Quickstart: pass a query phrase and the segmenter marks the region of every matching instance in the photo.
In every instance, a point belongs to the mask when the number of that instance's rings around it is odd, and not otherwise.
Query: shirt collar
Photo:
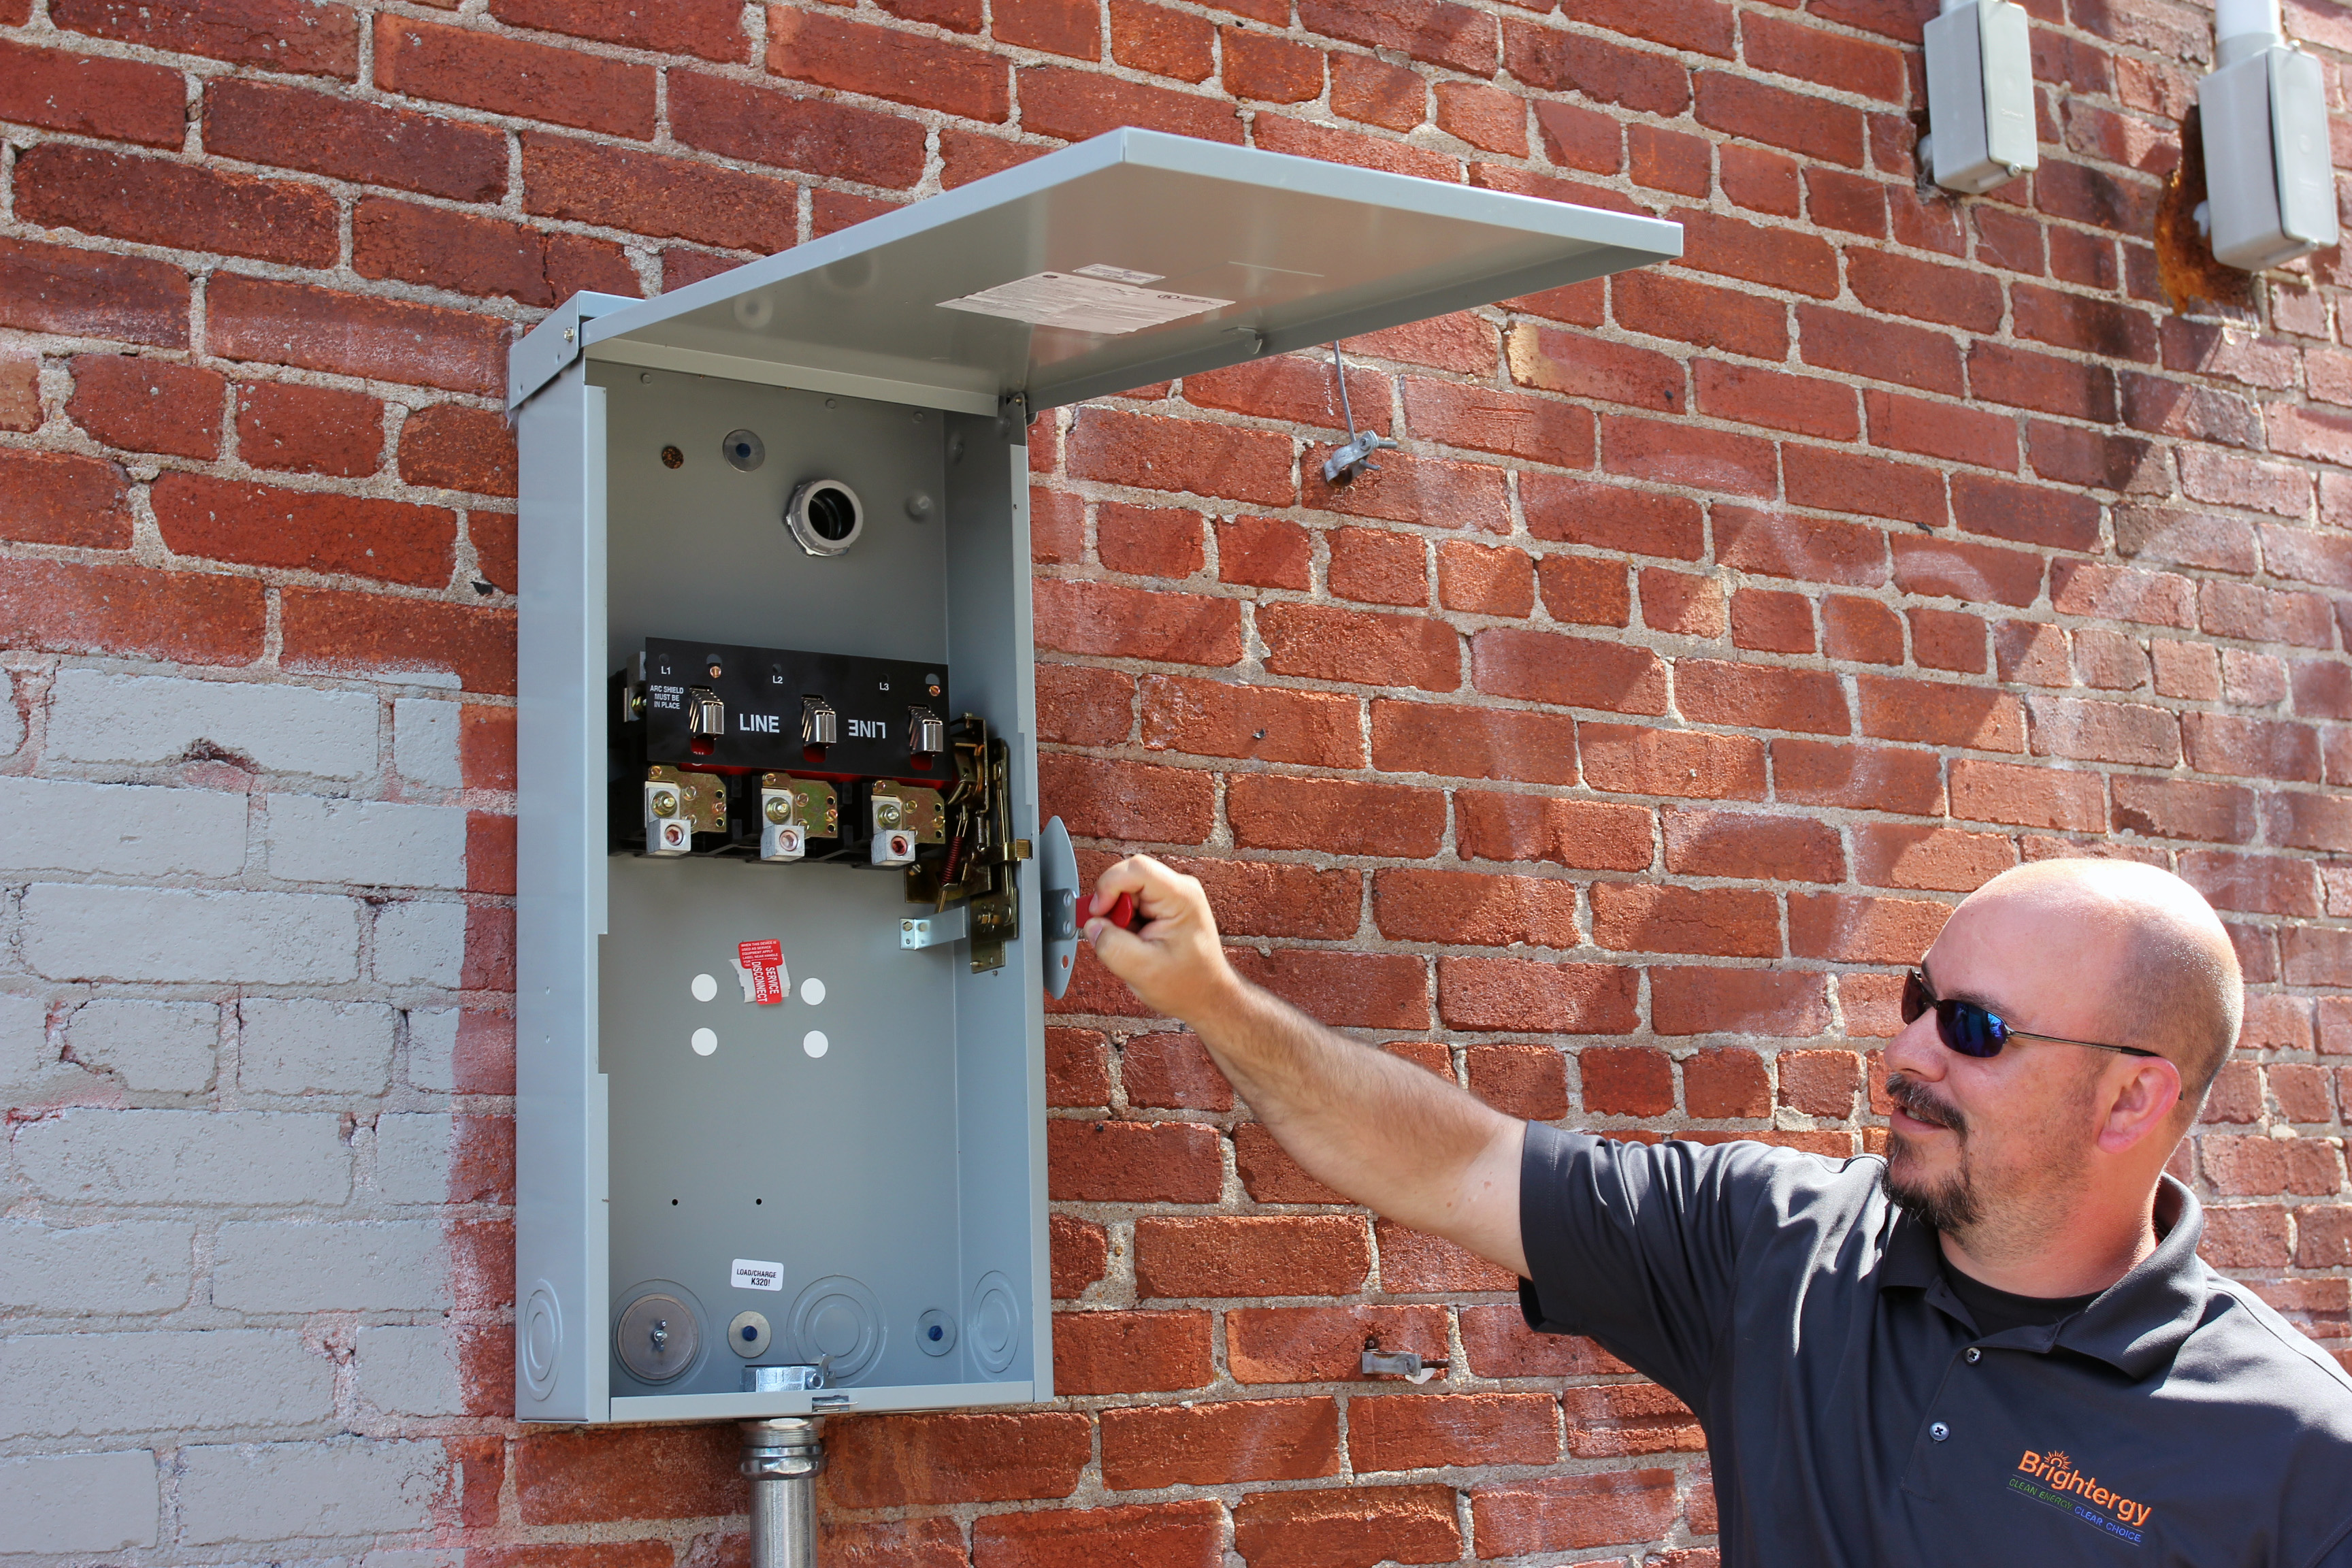
[[[2156,1249],[2090,1305],[2058,1327],[2053,1344],[2107,1362],[2136,1380],[2166,1366],[2201,1320],[2208,1303],[2205,1269],[2196,1252],[2202,1232],[2202,1207],[2189,1188],[2165,1173],[2155,1194],[2154,1219],[2160,1239]],[[1939,1238],[1930,1226],[1896,1208],[1881,1254],[1879,1288],[1905,1287],[1934,1290],[1942,1284]]]

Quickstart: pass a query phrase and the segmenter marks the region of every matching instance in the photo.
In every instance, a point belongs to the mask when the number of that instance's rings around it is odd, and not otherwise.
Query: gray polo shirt
[[[1521,1290],[1532,1328],[1588,1335],[1685,1401],[1707,1431],[1726,1565],[2141,1564],[2352,1568],[2352,1378],[2248,1291],[2196,1258],[2202,1212],[2191,1193],[2168,1176],[2158,1199],[2158,1249],[2079,1313],[2059,1323],[1979,1336],[1941,1273],[1937,1236],[1886,1198],[1882,1159],[1831,1160],[1758,1143],[1641,1145],[1530,1125],[1523,1162],[1520,1220],[1532,1279]]]

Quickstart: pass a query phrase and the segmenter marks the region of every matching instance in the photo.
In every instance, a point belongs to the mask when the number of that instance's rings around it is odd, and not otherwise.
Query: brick
[[[1965,531],[2044,547],[2079,551],[2095,550],[2099,540],[2099,507],[2092,499],[2046,488],[2029,486],[1986,475],[1958,474],[1952,479],[1952,519]]]
[[[1324,482],[1319,468],[1334,448],[1315,444],[1302,455],[1303,505],[1315,510],[1452,529],[1473,529],[1491,532],[1507,531],[1509,525],[1504,471],[1488,464],[1385,454],[1375,470],[1361,471],[1356,479],[1335,489]]]
[[[1236,98],[1279,103],[1307,101],[1320,96],[1324,89],[1325,59],[1320,50],[1283,39],[1272,38],[1237,27],[1221,28],[1223,47],[1223,87]]]
[[[1049,1106],[1082,1108],[1107,1106],[1110,1096],[1105,1037],[1094,1030],[1066,1027],[1048,1027],[1045,1033],[1046,1101]]]
[[[494,200],[506,188],[505,137],[492,127],[442,120],[432,115],[345,99],[278,83],[215,79],[207,84],[204,104],[204,134],[206,150],[227,157],[469,201]],[[178,142],[177,80],[172,143]]]
[[[1559,1051],[1544,1046],[1490,1045],[1465,1047],[1465,1058],[1468,1086],[1473,1094],[1507,1115],[1535,1121],[1557,1121],[1569,1111],[1564,1058]]]
[[[554,47],[493,33],[380,15],[375,20],[374,68],[377,85],[388,91],[508,115],[640,139],[650,137],[655,127],[655,69],[566,47]]]
[[[1190,1123],[1087,1121],[1057,1119],[1048,1121],[1049,1196],[1058,1201],[1171,1204],[1215,1203],[1223,1185],[1222,1156],[1215,1129]]]
[[[690,0],[642,11],[603,6],[589,0],[492,0],[491,14],[507,26],[560,33],[659,53],[688,54],[723,63],[741,63],[748,48],[740,9],[725,0]]]
[[[1905,659],[1905,620],[1878,601],[1850,595],[1830,595],[1822,602],[1822,649],[1830,658],[1883,665],[1900,665]]]
[[[1626,142],[1630,175],[1637,184],[1703,198],[1709,193],[1713,177],[1713,146],[1706,140],[1640,123],[1627,127]]]
[[[1677,1515],[1675,1472],[1664,1468],[1542,1478],[1475,1487],[1470,1492],[1473,1526],[1482,1554],[1514,1557],[1537,1552],[1577,1550],[1613,1543],[1648,1542],[1664,1535]]]
[[[1622,563],[1598,557],[1547,556],[1537,562],[1538,584],[1546,610],[1556,621],[1578,625],[1621,626],[1630,624],[1632,597]]]
[[[207,331],[212,351],[227,358],[257,361],[373,379],[416,384],[486,395],[503,391],[505,331],[499,321],[467,313],[394,300],[370,300],[314,287],[224,275],[215,279],[207,292]]]
[[[1472,637],[1472,679],[1477,689],[1489,694],[1555,705],[1662,715],[1666,710],[1666,666],[1649,649],[1517,628],[1489,628]]]
[[[1835,383],[1710,360],[1701,360],[1694,366],[1697,407],[1717,417],[1837,440],[1853,440],[1862,426],[1852,388]]]
[[[2025,725],[2022,705],[2013,697],[1973,686],[1906,680],[1867,675],[1855,678],[1862,732],[1872,737],[1993,751],[2023,752]]]
[[[103,139],[176,149],[183,140],[186,117],[184,79],[178,72],[160,66],[0,43],[0,120]]]
[[[2335,639],[2329,601],[2320,595],[2273,590],[2241,584],[2209,582],[2199,584],[2199,627],[2210,635],[2326,649],[2333,648]]]
[[[1058,754],[1046,760],[1040,773],[1041,797],[1067,820],[1074,833],[1127,842],[1197,844],[1206,840],[1213,819],[1213,787],[1209,774],[1195,770],[1155,767],[1121,761]]]
[[[1410,376],[1402,382],[1406,418],[1416,436],[1444,444],[1569,468],[1590,467],[1593,454],[1592,417],[1586,410],[1559,402]],[[1517,375],[1517,346],[1525,335],[1514,332],[1514,375]]]
[[[1327,580],[1334,596],[1360,602],[1405,606],[1426,606],[1430,600],[1426,544],[1418,537],[1361,528],[1344,528],[1328,534]]]
[[[1003,121],[1010,115],[1010,84],[1007,66],[961,44],[840,19],[782,5],[770,6],[767,68],[777,75],[982,121]]]
[[[372,474],[380,468],[384,444],[383,404],[362,394],[295,384],[246,383],[236,386],[236,407],[239,458],[253,467],[353,478]]]
[[[163,540],[175,552],[268,566],[354,574],[426,587],[445,585],[452,569],[456,519],[446,510],[319,492],[292,490],[174,474],[159,480],[152,497]]]
[[[1400,785],[1270,774],[1245,774],[1232,779],[1227,796],[1227,814],[1237,846],[1263,848],[1313,848],[1325,853],[1423,858],[1434,853],[1444,829],[1444,803],[1438,792]]]
[[[1573,720],[1570,718],[1517,710],[1377,700],[1372,705],[1372,765],[1386,773],[1425,773],[1455,777],[1504,779],[1532,783],[1570,784],[1579,781]]]
[[[1249,1563],[1273,1568],[1370,1568],[1380,1563],[1420,1563],[1455,1561],[1464,1546],[1455,1517],[1454,1491],[1441,1485],[1335,1488],[1247,1494],[1234,1508],[1234,1550]]]
[[[882,1423],[868,1420],[833,1423],[826,1430],[827,1466],[823,1489],[836,1506],[860,1508],[1067,1497],[1091,1458],[1090,1424],[1085,1415],[1057,1412],[1029,1412],[1019,1414],[914,1415]],[[740,1511],[737,1506],[695,1509],[700,1514]],[[732,1471],[722,1460],[715,1468]]]
[[[1269,953],[1228,950],[1227,958],[1240,974],[1330,1025],[1370,1028],[1418,1028],[1425,1026],[1428,1014],[1425,963],[1418,957],[1302,950],[1275,950]]]
[[[1458,541],[1445,541],[1438,544],[1439,605],[1446,609],[1511,618],[1526,618],[1534,605],[1532,563],[1525,552],[1512,548],[1492,548]]]
[[[1951,910],[1946,904],[1916,900],[1830,893],[1790,895],[1789,900],[1790,951],[1795,956],[1843,962],[1914,964],[1931,944]]]
[[[1455,795],[1457,846],[1464,858],[1509,861],[1548,861],[1576,868],[1640,870],[1651,866],[1654,837],[1649,811],[1632,805],[1496,792],[1462,791]]]
[[[1163,491],[1187,491],[1265,504],[1287,504],[1295,499],[1290,439],[1276,433],[1096,408],[1081,409],[1073,432],[1069,460],[1072,476]]]
[[[1442,958],[1438,963],[1439,1013],[1450,1028],[1571,1034],[1623,1034],[1635,1027],[1633,972],[1607,965],[1536,963],[1514,959]]]
[[[1360,1219],[1341,1215],[1226,1216],[1194,1219],[1146,1215],[1137,1221],[1135,1236],[1137,1294],[1147,1297],[1255,1297],[1346,1294],[1360,1289],[1370,1268],[1370,1237]]]
[[[1350,1403],[1349,1448],[1351,1467],[1358,1474],[1486,1464],[1550,1464],[1559,1449],[1554,1401],[1547,1395],[1529,1394],[1486,1394],[1458,1395],[1406,1394],[1358,1398]]]
[[[397,470],[406,484],[508,497],[517,494],[515,436],[499,415],[446,402],[412,412],[401,427]]]
[[[1864,824],[1854,829],[1856,879],[1867,885],[1894,888],[1971,891],[1996,874],[2017,864],[2016,846],[2004,836],[1970,833],[1948,828],[1888,824]]]
[[[1434,87],[1436,125],[1442,130],[1485,151],[1522,158],[1528,155],[1527,101],[1513,94],[1477,83],[1439,81]]]
[[[1130,124],[1209,140],[1240,143],[1244,129],[1228,100],[1124,81],[1062,67],[1021,67],[1019,74],[1024,129],[1073,142]],[[974,117],[1003,118],[1001,114]]]
[[[186,273],[174,264],[25,242],[0,242],[0,323],[28,330],[183,348],[187,345],[191,291]]]
[[[1574,886],[1562,880],[1436,870],[1389,869],[1374,874],[1373,919],[1383,934],[1396,940],[1453,944],[1575,948],[1580,942]]]
[[[442,1441],[347,1438],[328,1442],[191,1445],[179,1451],[176,1478],[183,1540],[204,1544],[326,1535],[339,1529],[367,1534],[402,1532],[423,1528],[429,1517],[426,1499],[446,1482],[446,1459]]]
[[[132,157],[59,143],[46,143],[19,155],[16,175],[16,210],[34,223],[188,249],[212,251],[311,267],[331,265],[338,253],[334,201],[314,185],[278,182],[152,158]]]
[[[1699,889],[1632,883],[1596,882],[1591,889],[1593,942],[1601,947],[1615,951],[1771,957],[1781,952],[1777,902],[1769,892],[1730,889]]]
[[[1180,872],[1199,878],[1217,910],[1221,928],[1230,934],[1278,935],[1331,939],[1353,934],[1358,928],[1361,889],[1360,874],[1350,869],[1324,869],[1282,862],[1218,860],[1170,857],[1166,862]]]
[[[2190,712],[2182,716],[2182,737],[2189,765],[2198,772],[2237,777],[2265,778],[2296,782],[2316,782],[2320,776],[2316,733],[2308,726],[2284,721],[2247,719],[2231,715]]]
[[[134,5],[126,0],[58,0],[48,14],[58,26],[172,52],[199,55],[286,73],[354,79],[357,71],[359,23],[351,6],[291,0],[174,0]]]
[[[1517,1304],[1504,1306],[1463,1306],[1459,1312],[1463,1345],[1474,1373],[1483,1377],[1573,1377],[1629,1373],[1633,1370],[1588,1338],[1538,1333],[1528,1328]]]
[[[1838,745],[1779,738],[1769,744],[1776,797],[1794,804],[1833,806],[1843,805],[1919,815],[1941,815],[1945,809],[1939,763],[1934,754],[1879,747]]]
[[[1503,27],[1505,66],[1518,79],[1539,89],[1577,91],[1593,100],[1672,118],[1680,115],[1691,100],[1688,69],[1669,54],[1625,47],[1594,37],[1512,22]]]
[[[112,461],[64,454],[10,448],[0,455],[0,537],[32,543],[121,550],[132,544],[132,525],[126,476]],[[173,590],[150,588],[145,596],[164,600]],[[126,432],[168,437],[178,432],[151,431]],[[27,605],[20,614],[29,623],[38,613]],[[119,384],[109,390],[118,394],[127,389]],[[132,378],[110,377],[120,384]],[[109,396],[108,403],[119,405],[120,397]],[[124,411],[145,415],[144,408]]]
[[[2311,863],[2284,858],[2195,849],[2179,856],[2179,874],[2199,890],[2216,909],[2286,916],[2316,917],[2322,912]]]
[[[1126,1041],[1120,1051],[1122,1082],[1130,1105],[1166,1109],[1196,1109],[1223,1111],[1234,1108],[1233,1091],[1203,1046],[1190,1034],[1140,1035]]]
[[[1825,369],[1950,395],[1960,394],[1963,379],[1960,357],[1948,333],[1817,305],[1799,304],[1796,309],[1801,356],[1806,363]]]
[[[1205,19],[1139,0],[1113,0],[1109,7],[1112,58],[1120,64],[1188,82],[1204,81],[1214,69],[1216,28]]]
[[[1587,784],[1601,792],[1660,795],[1686,798],[1762,799],[1765,788],[1763,744],[1750,737],[1585,722],[1580,726],[1580,742]]]
[[[798,238],[795,190],[771,179],[686,159],[576,141],[535,131],[522,132],[523,210],[535,215],[615,227],[649,237],[680,238],[725,248],[774,251],[788,247]]]
[[[1685,426],[1612,415],[1601,418],[1601,468],[1611,472],[1655,483],[1687,487],[1717,494],[1769,498],[1778,489],[1778,465],[1771,443],[1756,438]]]
[[[1703,549],[1701,511],[1696,502],[1688,498],[1598,483],[1565,476],[1531,473],[1521,476],[1521,497],[1529,531],[1538,539],[1592,546],[1624,552],[1687,561],[1698,560]]]
[[[1789,345],[1788,308],[1779,300],[1717,287],[1669,272],[1645,270],[1615,274],[1610,283],[1616,321],[1630,331],[1691,343],[1703,348],[1741,353],[1778,361],[1785,356]]]
[[[1049,1215],[1049,1237],[1051,1289],[1055,1299],[1076,1299],[1103,1278],[1108,1267],[1108,1247],[1107,1234],[1101,1226],[1068,1215]]]
[[[1336,694],[1247,686],[1152,675],[1139,682],[1142,742],[1147,749],[1343,768],[1360,766],[1364,742],[1357,701]],[[1124,703],[1118,738],[1125,738]]]
[[[1720,505],[1716,511],[1717,553],[1720,563],[1759,574],[1859,586],[1877,586],[1887,581],[1887,535],[1877,527],[1795,517],[1777,511]]]
[[[404,599],[386,602],[373,595],[325,589],[294,588],[281,590],[283,658],[289,668],[348,673],[394,671],[455,674],[464,689],[509,696],[514,689],[513,612],[454,603]]]
[[[1039,647],[1073,654],[1129,658],[1211,666],[1229,666],[1239,661],[1243,650],[1238,601],[1145,591],[1103,584],[1042,578],[1034,584],[1036,639]]]
[[[1257,629],[1266,647],[1265,668],[1277,674],[1451,692],[1459,687],[1461,668],[1458,635],[1447,624],[1426,616],[1378,615],[1322,606],[1279,604],[1260,606],[1256,618]]]
[[[1951,773],[1952,815],[1957,818],[2070,831],[2096,832],[2104,829],[2105,815],[2101,779],[2096,775],[2055,769],[1965,759],[1953,762]]]
[[[1329,58],[1330,101],[1333,112],[1345,118],[1400,131],[1412,131],[1426,119],[1429,86],[1415,70],[1374,58],[1342,53]]]
[[[49,652],[128,655],[203,665],[247,664],[259,657],[265,623],[263,586],[252,579],[48,561],[0,562],[0,635],[14,647]]]
[[[1838,735],[1851,733],[1852,726],[1839,678],[1824,673],[1683,658],[1674,664],[1675,705],[1685,718],[1697,722]]]
[[[1567,1424],[1570,1452],[1577,1458],[1622,1458],[1637,1455],[1704,1449],[1706,1440],[1696,1416],[1667,1391],[1649,1384],[1622,1384],[1564,1389],[1561,1401]]]
[[[1447,0],[1416,0],[1405,5],[1377,6],[1361,0],[1303,0],[1298,8],[1298,24],[1307,31],[1377,49],[1395,49],[1415,59],[1486,78],[1495,74],[1498,49],[1497,27],[1492,17]]]
[[[1394,416],[1389,378],[1357,366],[1349,367],[1349,405],[1343,409],[1335,374],[1326,358],[1281,354],[1184,377],[1184,400],[1194,405],[1273,419],[1306,422],[1334,430],[1344,428],[1350,410],[1359,429],[1391,432]]]
[[[1214,1500],[1202,1500],[1142,1507],[1048,1510],[985,1516],[973,1523],[971,1559],[974,1568],[1082,1568],[1103,1562],[1107,1542],[1114,1554],[1170,1568],[1216,1568],[1221,1560],[1222,1510]],[[941,1563],[919,1564],[919,1568],[949,1568],[963,1561],[961,1544],[951,1521],[919,1521],[940,1527]],[[863,1567],[864,1559],[844,1559]]]
[[[1694,74],[1695,116],[1699,122],[1732,135],[1777,146],[1814,158],[1855,167],[1863,163],[1864,121],[1858,110],[1721,71],[1704,70]]]
[[[1833,882],[1844,880],[1844,856],[1836,829],[1807,818],[1745,813],[1666,807],[1662,813],[1666,869],[1683,875],[1754,879]]]
[[[1685,371],[1672,356],[1523,321],[1513,328],[1505,343],[1511,379],[1520,386],[1678,413],[1685,408]],[[1448,385],[1412,379],[1407,382],[1407,402],[1415,432],[1456,445],[1517,456],[1560,467],[1591,468],[1593,458],[1591,416],[1567,405],[1465,388],[1453,388],[1442,395],[1423,389]]]
[[[1726,1047],[1701,1050],[1684,1059],[1682,1066],[1685,1108],[1691,1116],[1710,1119],[1754,1119],[1770,1115],[1772,1101],[1769,1074],[1759,1053],[1744,1047]],[[1703,971],[1653,970],[1654,989],[1660,975],[1674,976],[1677,1013],[1686,1005],[1685,975],[1723,976],[1726,984],[1737,977],[1752,977],[1756,972],[1710,969]],[[1711,1010],[1697,1017],[1718,1016]]]
[[[1336,1401],[1327,1399],[1230,1400],[1182,1405],[1151,1405],[1105,1410],[1101,1416],[1104,1482],[1114,1490],[1153,1489],[1176,1485],[1217,1485],[1238,1481],[1305,1479],[1338,1474],[1339,1467],[1339,1417]]]

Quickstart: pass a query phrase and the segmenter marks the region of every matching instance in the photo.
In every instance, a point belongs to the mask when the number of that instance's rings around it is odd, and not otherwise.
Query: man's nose
[[[1887,1043],[1884,1053],[1888,1071],[1899,1071],[1913,1079],[1927,1081],[1939,1080],[1948,1068],[1948,1055],[1937,1035],[1937,1021],[1932,1008],[1904,1027]]]

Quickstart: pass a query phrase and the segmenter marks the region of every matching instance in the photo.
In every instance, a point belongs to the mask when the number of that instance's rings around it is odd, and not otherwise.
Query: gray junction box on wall
[[[1043,408],[1572,283],[1681,253],[1675,224],[1134,130],[1116,132],[650,301],[577,295],[513,348],[508,392],[520,442],[518,991],[517,1414],[528,1422],[704,1420],[1012,1405],[1051,1395],[1042,997],[1066,984],[1084,900],[1066,833],[1037,822],[1025,427]]]

